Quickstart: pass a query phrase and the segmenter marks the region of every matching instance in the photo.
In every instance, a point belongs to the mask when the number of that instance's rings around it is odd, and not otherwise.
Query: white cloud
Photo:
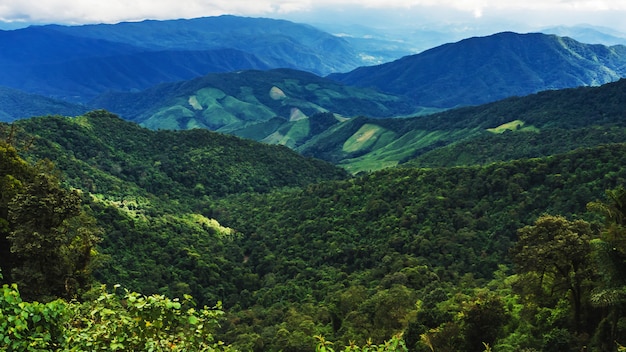
[[[3,0],[0,4],[0,21],[20,21],[34,23],[109,23],[147,19],[189,18],[225,14],[252,16],[278,17],[296,13],[313,12],[321,8],[334,10],[359,8],[379,11],[388,16],[396,10],[399,16],[420,12],[445,20],[454,15],[464,14],[470,19],[486,19],[496,17],[506,21],[506,16],[519,21],[531,21],[535,18],[542,18],[544,22],[549,20],[547,14],[552,15],[552,21],[570,22],[576,20],[599,24],[610,19],[618,27],[623,21],[618,17],[626,15],[626,0],[527,0],[521,1],[485,0],[255,0],[108,0]],[[346,10],[345,16],[349,18],[350,12]],[[522,13],[528,18],[520,18]]]

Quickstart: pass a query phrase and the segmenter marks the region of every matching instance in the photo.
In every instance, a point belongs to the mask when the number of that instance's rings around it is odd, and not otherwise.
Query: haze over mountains
[[[567,88],[582,85],[597,85],[616,80],[624,75],[624,46],[587,45],[570,39],[536,34],[503,33],[450,43],[399,59],[415,50],[409,45],[369,36],[359,41],[352,37],[338,37],[308,25],[279,20],[230,16],[219,16],[194,19],[77,26],[48,25],[0,32],[0,85],[63,100],[85,104],[106,91],[134,92],[144,90],[160,83],[193,79],[211,73],[253,69],[290,68],[309,72],[322,76],[333,73],[332,78],[350,85],[374,87],[388,93],[411,97],[415,106],[447,108],[464,105],[474,105],[514,95],[523,95],[547,89]],[[380,65],[359,67],[393,59],[399,60]],[[418,37],[426,39],[437,35],[420,33]]]
[[[221,16],[189,20],[149,21],[111,25],[63,26],[52,25],[0,32],[0,44],[3,49],[0,53],[0,84],[30,92],[83,103],[108,90],[132,91],[145,89],[159,83],[190,79],[212,72],[226,72],[244,69],[297,68],[320,74],[349,70],[363,64],[356,52],[342,39],[306,25],[277,20]]]
[[[222,16],[188,20],[148,21],[110,25],[64,26],[52,25],[0,32],[0,42],[8,49],[0,52],[0,84],[46,96],[38,99],[11,89],[3,92],[5,103],[1,118],[7,121],[45,110],[36,106],[50,104],[50,114],[80,113],[90,109],[105,109],[151,129],[180,129],[205,128],[272,144],[282,144],[306,154],[340,164],[354,172],[396,165],[435,147],[458,140],[473,128],[485,129],[485,123],[464,127],[462,132],[437,132],[411,120],[374,122],[365,118],[388,118],[417,116],[457,107],[483,104],[514,96],[524,96],[542,91],[584,86],[598,86],[626,77],[626,47],[622,45],[585,44],[567,37],[537,33],[525,34],[506,32],[450,43],[379,65],[362,66],[368,57],[400,55],[397,47],[359,44],[305,25],[279,20]],[[437,114],[428,120],[440,120]]]

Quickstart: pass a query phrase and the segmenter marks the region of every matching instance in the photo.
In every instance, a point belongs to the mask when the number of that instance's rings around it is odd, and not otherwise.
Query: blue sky
[[[0,28],[15,28],[33,24],[59,23],[64,24],[111,23],[149,19],[163,19],[188,18],[229,14],[258,17],[282,18],[308,23],[339,22],[343,24],[361,24],[374,27],[414,26],[424,28],[430,26],[472,26],[484,28],[493,32],[502,30],[529,31],[551,26],[585,24],[607,27],[626,32],[626,0],[529,0],[517,1],[495,0],[276,0],[57,0],[1,0],[0,5]]]

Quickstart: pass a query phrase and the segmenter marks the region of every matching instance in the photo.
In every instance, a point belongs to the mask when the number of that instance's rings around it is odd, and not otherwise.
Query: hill
[[[186,20],[148,21],[110,25],[58,26],[50,25],[0,32],[0,43],[4,49],[0,53],[0,84],[25,91],[83,103],[100,93],[110,90],[132,91],[145,89],[159,83],[184,80],[214,72],[224,72],[245,69],[294,68],[322,74],[353,69],[361,63],[357,53],[344,40],[309,26],[281,20],[220,16]]]
[[[201,127],[268,143],[285,145],[304,155],[322,159],[341,166],[353,173],[375,170],[408,162],[415,166],[450,166],[544,156],[566,152],[579,147],[590,147],[610,141],[618,142],[624,139],[624,115],[621,107],[626,103],[626,79],[596,87],[584,87],[541,92],[523,97],[515,97],[478,106],[461,108],[409,118],[369,118],[364,116],[393,116],[415,110],[404,98],[337,84],[309,73],[290,70],[270,70],[208,75],[191,81],[163,85],[138,93],[108,93],[93,102],[99,106],[116,112],[123,117],[154,129],[183,129]]]
[[[546,156],[575,149],[579,147],[597,145],[612,141],[618,142],[624,140],[626,118],[622,108],[626,101],[626,79],[598,87],[585,87],[542,92],[524,97],[517,97],[479,106],[460,108],[425,116],[403,119],[378,119],[358,118],[333,126],[297,149],[300,153],[329,161],[342,166],[352,172],[374,170],[407,162],[415,158],[409,165],[420,166],[464,165],[517,158]]]
[[[96,111],[76,118],[60,117],[44,117],[15,121],[17,128],[27,134],[35,137],[30,153],[33,158],[53,160],[72,182],[78,182],[74,186],[96,193],[103,192],[123,197],[126,188],[159,195],[174,194],[220,196],[247,191],[266,192],[275,188],[300,186],[326,179],[344,178],[345,174],[342,170],[322,161],[302,157],[285,147],[260,144],[252,141],[199,129],[188,131],[151,131],[104,111]]]
[[[604,190],[626,182],[624,144],[617,143],[541,158],[496,163],[485,166],[422,169],[412,168],[392,168],[349,179],[327,164],[306,160],[284,147],[268,146],[206,131],[149,131],[103,112],[95,112],[75,119],[56,117],[37,118],[17,121],[22,137],[36,136],[34,145],[26,151],[29,158],[54,158],[70,186],[81,189],[88,209],[104,232],[99,251],[105,255],[96,273],[98,279],[147,293],[161,293],[176,297],[190,292],[202,305],[222,301],[227,314],[218,338],[243,350],[313,350],[317,333],[346,344],[353,340],[362,345],[370,336],[376,344],[402,330],[407,343],[420,343],[419,335],[452,321],[461,308],[454,306],[455,299],[482,299],[472,293],[475,288],[489,286],[494,294],[506,295],[504,280],[487,285],[494,275],[507,275],[510,264],[509,249],[514,244],[517,229],[530,224],[543,213],[585,217],[585,203],[601,197]],[[515,335],[516,343],[531,344],[531,340]],[[501,296],[511,300],[511,313],[519,303],[510,296]]]
[[[102,283],[118,283],[130,289],[179,297],[191,293],[202,305],[222,301],[227,314],[217,338],[241,350],[313,351],[316,334],[347,345],[353,340],[362,345],[370,338],[377,344],[401,331],[407,345],[425,347],[422,335],[433,337],[431,345],[444,346],[448,333],[456,343],[474,341],[467,330],[448,330],[458,324],[465,327],[475,304],[488,306],[481,314],[504,312],[491,322],[500,326],[490,341],[501,346],[534,346],[541,351],[563,327],[572,328],[569,309],[546,298],[539,310],[512,291],[530,285],[511,275],[510,248],[515,244],[517,230],[532,223],[543,214],[560,214],[577,219],[598,219],[585,211],[587,202],[602,198],[603,191],[626,183],[626,145],[618,142],[545,157],[493,163],[483,166],[419,168],[391,168],[351,178],[327,163],[306,159],[283,146],[269,146],[199,129],[188,131],[151,131],[126,121],[100,110],[77,118],[45,117],[15,121],[13,143],[34,141],[21,149],[28,159],[54,158],[67,186],[80,190],[87,213],[95,218],[103,236],[97,250],[103,254],[95,274]],[[607,330],[594,319],[584,320],[585,342]],[[557,326],[539,319],[545,312],[563,314]],[[527,335],[520,333],[530,325],[542,333]],[[573,92],[597,92],[602,88],[578,88]],[[560,335],[571,344],[578,340],[572,335]],[[566,294],[554,285],[559,298]],[[513,127],[509,124],[488,134]],[[461,123],[450,119],[449,126]]]
[[[541,29],[541,32],[547,34],[554,34],[563,37],[569,37],[584,43],[595,44],[601,44],[609,46],[616,45],[626,45],[626,34],[606,27],[600,27],[588,25],[577,25],[575,26],[561,26],[545,28]]]
[[[595,86],[614,81],[625,76],[626,46],[608,46],[583,44],[569,38],[537,33],[523,34],[504,32],[485,37],[475,37],[444,45],[385,64],[358,68],[350,72],[333,74],[328,77],[350,85],[377,88],[385,92],[407,96],[420,106],[446,108],[487,103],[513,96],[522,96],[541,91],[582,86]]]
[[[89,109],[83,106],[49,98],[39,95],[26,93],[22,91],[4,87],[0,87],[0,121],[5,122],[10,122],[17,119],[32,117],[32,116],[53,115],[75,116],[87,112]]]
[[[310,73],[287,69],[264,71],[243,71],[211,74],[188,81],[160,85],[137,93],[106,93],[94,100],[90,104],[119,114],[126,119],[153,129],[179,129],[202,128],[244,136],[251,139],[295,147],[305,142],[317,133],[326,129],[328,124],[337,124],[344,118],[362,115],[374,117],[389,117],[412,114],[417,110],[404,98],[367,89],[346,86]],[[336,114],[336,118],[327,119],[320,125],[321,118],[313,116],[322,113]]]

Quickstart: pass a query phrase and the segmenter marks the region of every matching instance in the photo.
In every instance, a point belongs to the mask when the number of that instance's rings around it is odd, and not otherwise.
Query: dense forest
[[[53,116],[29,119],[1,126],[0,171],[0,267],[5,285],[0,300],[0,341],[11,350],[189,350],[302,351],[311,350],[492,351],[617,351],[626,343],[625,297],[626,143],[608,143],[538,158],[502,158],[459,166],[403,167],[351,176],[330,164],[305,158],[284,147],[264,145],[203,130],[179,131],[149,131],[100,110],[75,118]]]

